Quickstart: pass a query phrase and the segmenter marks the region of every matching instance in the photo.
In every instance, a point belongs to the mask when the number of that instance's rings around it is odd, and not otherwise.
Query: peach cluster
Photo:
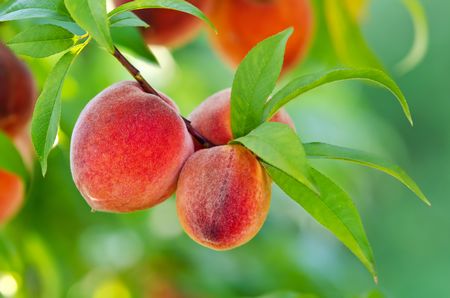
[[[27,67],[4,45],[0,42],[0,131],[10,137],[22,154],[25,161],[30,165],[32,157],[31,141],[26,128],[28,124],[33,110],[36,97],[34,81]],[[5,223],[15,215],[23,204],[25,193],[25,187],[21,179],[16,175],[0,169],[0,224]]]
[[[177,212],[182,226],[193,239],[203,245],[218,250],[230,249],[245,243],[255,236],[262,226],[269,210],[271,193],[271,180],[255,155],[241,145],[226,145],[232,138],[230,119],[230,89],[224,90],[210,97],[190,115],[190,125],[216,146],[209,148],[200,148],[194,154],[194,141],[187,128],[187,121],[180,116],[174,102],[162,93],[155,95],[144,92],[138,83],[126,81],[109,87],[94,98],[81,113],[73,132],[71,146],[71,171],[77,187],[92,209],[110,212],[129,212],[149,208],[164,201],[176,192]],[[283,109],[271,120],[285,123],[293,127],[292,120]]]

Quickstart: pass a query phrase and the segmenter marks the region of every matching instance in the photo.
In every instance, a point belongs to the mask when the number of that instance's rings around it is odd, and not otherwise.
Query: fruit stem
[[[144,92],[152,94],[162,98],[158,93],[145,79],[141,74],[139,70],[115,47],[113,55],[127,70],[140,85]],[[192,126],[190,121],[184,117],[180,115],[184,122],[189,133],[205,148],[210,148],[216,146],[203,136]]]

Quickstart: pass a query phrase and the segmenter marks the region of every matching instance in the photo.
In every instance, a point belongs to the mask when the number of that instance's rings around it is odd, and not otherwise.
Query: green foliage
[[[90,34],[94,40],[95,40],[110,53],[114,53],[114,48],[109,27],[109,23],[106,10],[106,0],[65,0],[66,6],[72,17],[77,23],[80,26]]]
[[[44,1],[40,0],[7,0],[4,4],[0,5],[0,21],[5,21],[20,20],[34,18],[50,18],[59,20],[64,21],[69,21],[71,20],[65,7],[63,0],[48,0]]]
[[[335,0],[324,0],[324,8],[329,32],[337,55],[342,63],[348,66],[357,67],[371,67],[379,69],[384,69],[381,63],[366,42],[357,22],[350,14],[345,5],[345,1]]]
[[[278,169],[288,175],[314,192],[318,192],[310,175],[304,148],[299,138],[291,128],[285,124],[272,122],[274,123],[264,123],[245,136],[234,140],[233,143],[239,143],[245,146],[260,158],[264,162]]]
[[[231,97],[231,126],[234,137],[238,138],[245,135],[258,126],[261,122],[265,102],[274,89],[282,68],[286,43],[293,30],[288,29],[261,42],[251,50],[240,64],[236,72],[233,83]]]
[[[0,133],[0,146],[1,150],[0,159],[0,169],[18,175],[26,184],[28,181],[29,175],[20,153],[17,150],[15,146],[8,136],[1,132]]]
[[[397,64],[397,70],[401,73],[405,73],[411,71],[415,66],[421,62],[426,55],[429,41],[428,30],[429,32],[427,17],[424,9],[419,0],[402,0],[402,2],[410,13],[414,26],[415,32],[414,41],[412,46],[410,50],[404,59]]]
[[[110,26],[113,27],[149,27],[149,25],[143,21],[133,13],[131,12],[125,12],[114,16],[110,18]]]
[[[376,169],[394,177],[416,194],[422,201],[428,205],[431,205],[426,197],[411,177],[409,177],[405,171],[395,164],[386,161],[369,153],[353,149],[346,148],[328,144],[320,143],[310,143],[308,144],[304,144],[307,156],[311,158],[318,158],[327,159],[342,160],[358,164]]]
[[[13,49],[17,53],[37,58],[41,58],[53,55],[70,49],[75,43],[77,39],[75,38],[74,34],[63,28],[53,25],[36,25],[20,33],[8,42],[8,46]]]
[[[289,196],[306,210],[309,214],[330,231],[359,258],[373,276],[376,282],[377,278],[375,270],[373,255],[357,210],[350,198],[342,189],[325,176],[316,170],[311,168],[310,172],[321,194],[319,195],[313,192],[300,183],[294,178],[273,166],[263,163],[269,174],[277,185]]]
[[[401,105],[402,109],[408,120],[412,124],[413,122],[409,107],[405,97],[396,83],[385,73],[383,71],[371,68],[341,68],[332,70],[321,72],[315,74],[305,75],[293,80],[275,94],[266,104],[264,108],[264,119],[269,119],[282,107],[288,103],[288,102],[302,94],[313,89],[329,83],[345,80],[352,80],[356,79],[363,80],[368,80],[377,84],[378,84],[392,92],[396,97]]]
[[[118,46],[120,50],[124,49],[126,51],[150,63],[158,64],[157,60],[150,49],[145,43],[138,29],[133,27],[111,27],[111,32],[114,43]]]
[[[37,101],[32,121],[32,140],[41,164],[43,176],[46,174],[47,168],[47,157],[54,144],[57,135],[61,112],[61,92],[64,80],[77,53],[71,51],[62,56],[49,75],[46,81],[42,92]]]

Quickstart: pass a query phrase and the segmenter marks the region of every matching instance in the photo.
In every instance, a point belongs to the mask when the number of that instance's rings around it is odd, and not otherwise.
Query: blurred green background
[[[130,78],[118,63],[95,45],[91,45],[77,60],[64,87],[61,129],[58,146],[50,153],[48,175],[42,179],[39,166],[35,166],[34,180],[24,208],[12,222],[0,228],[0,296],[11,297],[250,297],[286,291],[301,293],[305,297],[450,297],[450,220],[449,211],[450,119],[450,33],[450,2],[445,0],[423,1],[429,22],[430,44],[426,58],[411,72],[401,75],[395,71],[395,66],[407,53],[413,41],[413,31],[410,16],[398,0],[373,0],[362,26],[367,42],[397,81],[408,98],[416,124],[412,129],[403,117],[399,106],[386,91],[356,82],[337,83],[309,93],[289,104],[287,108],[303,141],[321,141],[367,150],[396,161],[407,170],[423,189],[434,205],[430,208],[426,207],[407,189],[383,174],[338,162],[313,162],[352,195],[359,209],[374,251],[379,277],[379,286],[374,284],[369,274],[351,253],[298,206],[275,188],[268,220],[256,238],[244,246],[228,252],[217,252],[201,247],[184,234],[177,220],[173,198],[148,211],[122,215],[92,213],[73,184],[69,168],[69,142],[72,129],[81,110],[98,92],[115,82]],[[197,40],[171,53],[162,47],[153,49],[161,62],[161,68],[133,60],[155,87],[172,96],[185,116],[213,92],[231,86],[233,73],[211,49],[204,32]],[[333,65],[324,63],[319,38],[307,59],[292,75],[324,69]],[[35,75],[40,87],[56,59],[26,60]],[[21,24],[0,25],[0,37],[7,41]]]

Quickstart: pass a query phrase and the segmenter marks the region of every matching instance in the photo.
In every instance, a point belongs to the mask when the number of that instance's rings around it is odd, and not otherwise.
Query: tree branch
[[[162,98],[159,94],[143,77],[138,69],[132,65],[128,59],[115,47],[114,56],[127,70],[140,85],[144,92],[152,94]],[[215,145],[207,139],[200,134],[191,124],[189,120],[180,115],[184,122],[186,126],[188,131],[195,139],[198,142],[205,148],[215,147]]]

